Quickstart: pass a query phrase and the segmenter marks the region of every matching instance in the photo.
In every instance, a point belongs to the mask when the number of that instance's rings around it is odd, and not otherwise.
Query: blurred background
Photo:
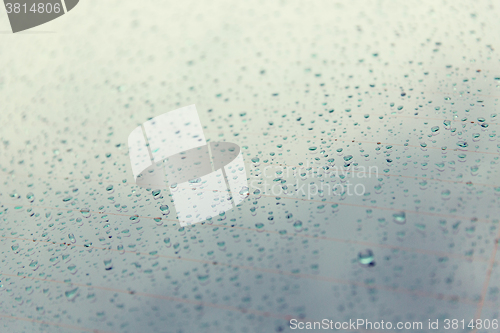
[[[82,0],[71,12],[51,22],[17,34],[11,32],[6,10],[0,9],[0,328],[5,332],[291,332],[289,319],[306,321],[364,319],[372,321],[420,321],[452,319],[499,319],[500,273],[498,248],[500,195],[498,121],[500,86],[499,5],[493,1],[150,1]],[[203,223],[180,228],[169,192],[135,186],[126,141],[130,131],[154,116],[195,103],[208,140],[235,142],[243,151],[249,182],[278,185],[279,194],[251,187],[249,197],[236,208]],[[363,194],[329,193],[299,194],[302,185],[339,184],[361,184]],[[336,168],[349,168],[347,174],[322,172]]]

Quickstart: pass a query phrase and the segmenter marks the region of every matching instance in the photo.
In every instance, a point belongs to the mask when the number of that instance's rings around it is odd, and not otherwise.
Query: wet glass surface
[[[11,35],[6,12],[0,9],[0,112],[0,332],[270,332],[293,331],[290,322],[369,320],[373,322],[422,322],[425,332],[429,321],[439,321],[437,332],[494,331],[468,325],[471,319],[499,320],[500,267],[498,254],[500,195],[498,122],[500,82],[498,3],[490,2],[447,1],[363,2],[302,1],[204,2],[85,0],[63,17],[29,31]],[[182,227],[179,223],[169,190],[136,186],[131,166],[127,138],[133,130],[153,117],[195,103],[207,142],[231,142],[241,147],[251,195],[236,207],[204,222]],[[465,320],[465,327],[446,331],[445,319]]]

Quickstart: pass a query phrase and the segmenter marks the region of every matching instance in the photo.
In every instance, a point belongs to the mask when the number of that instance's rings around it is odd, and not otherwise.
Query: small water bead
[[[163,215],[168,215],[170,213],[169,206],[167,205],[161,205],[160,207],[160,211],[161,211]]]
[[[244,187],[243,186],[239,192],[239,194],[243,196],[244,195],[248,195],[249,193],[249,188],[245,186]]]
[[[106,187],[106,191],[110,193],[112,192],[114,187],[112,186],[114,185],[109,185]]]
[[[91,216],[90,209],[86,208],[84,208],[80,210],[81,214],[85,217],[87,218]]]
[[[431,128],[431,132],[435,133],[439,131],[439,126],[434,126]]]
[[[416,223],[415,226],[418,230],[422,232],[425,231],[426,225],[422,223]]]
[[[198,275],[198,279],[200,282],[204,282],[208,280],[209,279],[209,275],[207,274],[203,275]]]
[[[294,221],[293,227],[297,230],[301,230],[303,225],[302,221],[298,220],[295,223]]]
[[[79,287],[75,288],[71,290],[65,292],[65,296],[66,296],[68,300],[72,300],[72,299],[77,296],[76,295],[78,291],[78,288]]]
[[[374,259],[374,255],[372,251],[373,250],[368,249],[365,250],[358,253],[358,262],[363,265],[366,266],[374,266],[375,264]]]
[[[471,227],[466,227],[465,229],[466,233],[468,236],[472,236],[475,232],[476,228],[475,226],[469,226]]]
[[[105,270],[111,270],[113,268],[112,259],[108,259],[106,260],[107,259],[103,260],[105,268]]]
[[[35,195],[31,192],[29,192],[26,196],[27,199],[31,202],[33,202],[35,197]]]
[[[397,224],[402,224],[406,223],[406,216],[405,212],[399,212],[394,214],[393,213],[394,222],[399,223]]]

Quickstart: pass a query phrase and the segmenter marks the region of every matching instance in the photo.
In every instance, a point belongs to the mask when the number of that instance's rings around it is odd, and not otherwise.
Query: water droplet
[[[243,195],[248,196],[249,192],[249,188],[245,186],[244,187],[243,186],[239,192],[239,194],[243,196]]]
[[[78,287],[71,290],[65,292],[65,296],[66,296],[68,300],[71,300],[75,298],[77,294],[78,288]]]
[[[33,202],[35,197],[33,193],[31,192],[29,192],[26,196],[27,199],[31,202]]]
[[[87,218],[91,216],[90,209],[86,208],[84,208],[80,210],[81,214],[85,217]]]
[[[169,206],[167,205],[162,205],[161,204],[160,209],[165,215],[168,214],[169,210]]]
[[[208,280],[209,276],[208,274],[203,274],[205,275],[198,275],[198,279],[200,282],[204,282]]]
[[[293,227],[297,230],[301,230],[303,225],[303,224],[300,220],[296,220],[298,221],[294,222]]]
[[[394,222],[395,222],[399,224],[404,224],[406,221],[406,216],[405,212],[399,212],[394,214],[393,213]]]
[[[374,260],[374,256],[373,252],[369,249],[367,249],[358,253],[358,260],[360,264],[367,266],[374,266],[375,264]]]
[[[105,270],[111,270],[113,267],[112,263],[112,259],[108,259],[106,260],[107,259],[103,260],[105,266]]]

